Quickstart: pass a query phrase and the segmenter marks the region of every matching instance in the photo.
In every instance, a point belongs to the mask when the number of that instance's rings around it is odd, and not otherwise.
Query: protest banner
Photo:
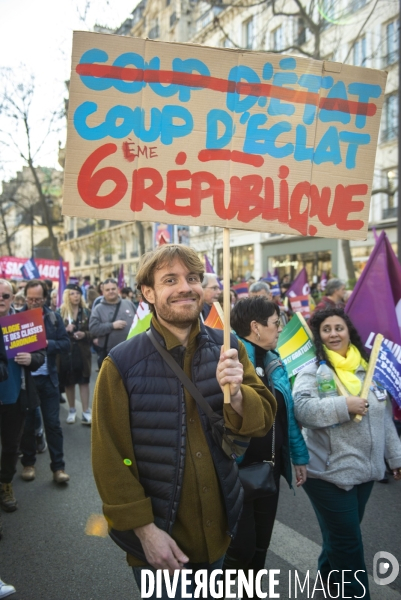
[[[316,361],[315,347],[308,328],[303,320],[297,312],[293,317],[280,334],[278,342],[277,349],[287,369],[289,377],[293,377],[298,373],[306,366]]]
[[[19,280],[24,279],[20,269],[29,259],[27,258],[20,258],[9,256],[2,256],[0,259],[0,273],[2,278]],[[35,258],[35,262],[40,274],[40,279],[49,279],[55,282],[59,282],[59,261],[57,260]],[[69,262],[63,262],[63,268],[66,281],[69,281]]]
[[[42,349],[47,346],[46,335],[43,319],[43,312],[41,308],[39,308],[25,311],[2,317],[0,317],[0,325],[2,329],[6,352],[8,359],[13,359],[19,352],[32,352],[36,350]]]
[[[206,47],[87,32],[74,32],[72,55],[63,213],[71,216],[107,219],[153,221],[176,224],[208,225],[279,233],[355,239],[365,239],[376,148],[387,73],[381,71],[300,57],[262,52]]]

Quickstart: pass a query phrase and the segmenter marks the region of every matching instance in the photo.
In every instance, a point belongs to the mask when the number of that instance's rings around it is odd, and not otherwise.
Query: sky
[[[6,67],[13,69],[10,76],[19,82],[28,74],[33,74],[35,78],[35,93],[32,105],[32,128],[34,132],[34,146],[39,146],[45,130],[46,120],[53,111],[62,108],[67,92],[64,82],[69,79],[73,30],[91,30],[95,23],[112,27],[120,25],[130,14],[137,4],[136,0],[0,0],[0,69]],[[64,146],[66,123],[64,119],[59,122],[60,130],[49,136],[37,157],[36,165],[58,168],[57,157],[59,140]],[[0,180],[7,180],[23,167],[23,161],[13,149],[0,144]],[[1,132],[5,128],[10,131],[10,123],[0,118],[0,142],[6,139]],[[90,10],[84,11],[88,4]]]

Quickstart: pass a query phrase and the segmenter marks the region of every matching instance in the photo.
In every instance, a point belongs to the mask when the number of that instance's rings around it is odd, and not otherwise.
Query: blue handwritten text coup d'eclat
[[[267,155],[281,159],[291,155],[297,161],[309,161],[315,164],[331,163],[335,165],[343,163],[347,169],[356,168],[358,147],[370,144],[370,134],[357,131],[350,131],[350,125],[357,130],[364,130],[368,117],[362,113],[354,115],[338,110],[317,109],[316,105],[304,104],[302,122],[295,126],[295,143],[290,142],[284,143],[280,136],[293,130],[293,124],[285,118],[295,114],[296,105],[280,99],[228,91],[226,95],[226,110],[213,108],[206,115],[206,131],[205,148],[210,149],[221,149],[228,146],[239,127],[244,127],[243,140],[243,151],[250,154]],[[149,108],[150,115],[145,126],[145,109],[140,106],[134,107],[119,104],[111,107],[103,117],[103,122],[94,126],[87,124],[91,116],[98,112],[98,104],[93,101],[84,101],[74,112],[74,125],[77,132],[83,139],[92,141],[107,138],[122,139],[133,134],[144,143],[159,142],[166,146],[171,145],[175,139],[190,135],[194,129],[194,120],[191,111],[181,104],[165,104],[162,109],[154,107]],[[295,58],[286,57],[279,62],[280,71],[275,71],[271,63],[266,62],[262,69],[261,78],[250,66],[242,65],[233,67],[228,74],[228,82],[246,82],[252,85],[262,84],[267,81],[274,86],[316,94],[322,90],[328,90],[326,97],[363,103],[379,97],[382,91],[381,86],[359,82],[352,82],[347,85],[341,80],[335,82],[331,76],[295,73],[297,62]],[[137,94],[147,86],[162,99],[175,97],[183,104],[190,102],[192,93],[201,93],[202,87],[172,83],[165,85],[158,82],[137,81],[80,75],[83,85],[97,93],[113,88],[125,94]],[[113,62],[112,67],[129,67],[143,71],[160,71],[160,57],[154,57],[147,63],[139,53],[123,53]],[[184,60],[175,57],[172,62],[172,71],[178,73],[198,74],[210,78],[210,70],[204,62],[191,58]],[[107,52],[92,48],[81,56],[80,64],[103,64],[108,62]],[[322,131],[321,139],[315,140],[316,120],[328,124]],[[256,105],[266,109],[266,114],[249,112]],[[274,117],[274,122],[269,125],[269,117]]]

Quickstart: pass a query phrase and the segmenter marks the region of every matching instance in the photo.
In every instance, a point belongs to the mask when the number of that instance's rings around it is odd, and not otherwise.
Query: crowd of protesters
[[[0,435],[1,439],[0,508],[9,513],[18,508],[12,485],[19,456],[22,464],[21,478],[28,483],[36,478],[36,455],[48,450],[53,482],[63,486],[71,479],[66,471],[59,403],[68,401],[67,425],[77,421],[76,391],[82,404],[81,424],[92,427],[93,470],[106,517],[117,541],[126,551],[140,589],[142,568],[191,569],[239,569],[256,574],[264,568],[278,506],[281,474],[292,489],[294,469],[296,487],[304,486],[322,530],[323,544],[318,566],[328,591],[339,583],[330,573],[350,569],[363,571],[364,598],[369,599],[369,587],[364,560],[360,524],[374,481],[385,481],[386,469],[401,480],[401,446],[384,389],[381,403],[375,403],[374,391],[362,400],[358,395],[367,370],[367,358],[356,330],[344,311],[347,294],[345,283],[335,277],[310,289],[315,302],[310,320],[319,356],[345,383],[350,395],[320,399],[316,387],[316,365],[302,371],[292,383],[276,349],[279,335],[292,316],[290,275],[233,281],[230,292],[232,338],[230,350],[221,354],[222,335],[204,325],[214,302],[223,303],[223,286],[216,274],[206,273],[195,251],[176,245],[165,245],[143,256],[137,276],[138,290],[120,286],[114,278],[106,278],[97,288],[88,282],[67,284],[61,299],[51,280],[10,281],[0,278],[0,317],[41,308],[46,332],[46,349],[20,353],[8,361],[0,334]],[[242,439],[247,438],[246,451],[234,461],[222,454],[207,418],[201,414],[185,381],[183,398],[174,390],[181,389],[181,376],[169,370],[153,344],[162,345],[202,393],[213,410],[223,416],[227,428]],[[273,465],[274,493],[244,497],[237,475],[248,466],[266,461]],[[146,332],[126,342],[141,296],[150,308],[152,341]],[[99,371],[92,418],[90,384],[93,354]],[[352,578],[343,591],[355,594],[362,592],[358,579]],[[15,589],[0,581],[0,599]],[[224,384],[230,384],[230,404],[223,404]],[[364,416],[363,428],[352,420],[356,413]],[[339,460],[327,462],[328,446]],[[133,534],[121,542],[118,533],[128,530]],[[167,428],[158,418],[162,409]],[[345,523],[344,510],[351,516]],[[175,505],[169,513],[170,499]],[[369,429],[374,435],[363,435]]]

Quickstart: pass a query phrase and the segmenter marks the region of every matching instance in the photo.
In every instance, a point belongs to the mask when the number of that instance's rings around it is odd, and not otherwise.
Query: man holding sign
[[[177,569],[220,568],[241,511],[242,495],[235,461],[225,455],[212,436],[208,419],[176,375],[144,332],[114,348],[104,362],[96,385],[93,407],[92,452],[94,475],[103,503],[104,513],[111,527],[118,532],[135,531],[127,562],[134,568],[135,580],[141,587],[141,568],[167,569],[172,573]],[[157,343],[168,352],[202,393],[207,403],[224,417],[226,426],[235,434],[261,437],[272,427],[276,406],[274,398],[258,379],[242,344],[231,339],[232,349],[222,352],[223,332],[205,327],[199,318],[203,303],[202,283],[204,267],[195,251],[185,246],[165,244],[143,256],[137,275],[137,283],[153,314],[150,329]],[[223,404],[223,387],[229,383],[231,402]]]
[[[59,415],[59,384],[56,363],[56,354],[61,353],[67,353],[71,350],[69,338],[60,315],[51,311],[46,305],[48,290],[46,284],[40,280],[32,280],[27,283],[25,291],[27,306],[21,312],[33,310],[38,308],[42,308],[46,334],[46,358],[45,362],[35,375],[35,384],[40,396],[40,401],[47,442],[51,459],[51,469],[53,473],[53,478],[56,483],[65,483],[69,481],[69,475],[64,471],[63,438]],[[22,477],[26,482],[35,479],[36,443],[34,414],[32,410],[27,416],[24,433],[21,443],[23,471]]]
[[[19,352],[14,357],[8,359],[8,378],[0,383],[0,431],[2,451],[1,456],[0,483],[0,505],[6,512],[14,512],[17,508],[17,502],[13,493],[12,480],[15,473],[18,456],[18,449],[22,434],[27,410],[35,408],[40,403],[32,377],[31,372],[37,370],[45,361],[45,350],[39,350],[34,352]],[[15,313],[12,303],[14,297],[11,285],[8,281],[0,278],[0,319]]]

